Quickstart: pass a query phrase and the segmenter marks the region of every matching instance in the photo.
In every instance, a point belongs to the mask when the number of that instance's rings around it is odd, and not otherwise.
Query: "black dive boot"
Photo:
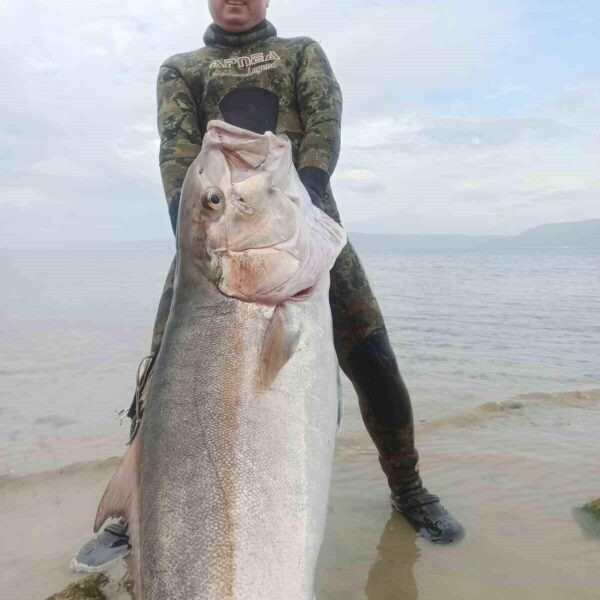
[[[441,504],[438,497],[429,493],[423,485],[418,472],[418,454],[414,445],[414,432],[412,410],[409,394],[400,374],[394,354],[385,328],[380,328],[369,335],[353,349],[343,369],[352,382],[358,395],[360,408],[365,425],[379,452],[380,463],[390,485],[393,508],[402,514],[421,536],[433,542],[446,543],[460,540],[464,534],[463,528]]]
[[[447,510],[440,502],[438,497],[429,493],[420,481],[413,489],[400,488],[396,490],[392,488],[391,500],[393,508],[402,514],[420,536],[434,543],[449,543],[458,541],[464,537],[464,530],[462,526]]]

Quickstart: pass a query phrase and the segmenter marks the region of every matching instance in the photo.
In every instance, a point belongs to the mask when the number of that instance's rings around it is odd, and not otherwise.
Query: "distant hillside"
[[[581,221],[544,224],[528,230],[517,236],[501,238],[486,243],[487,247],[534,248],[600,248],[600,218]]]
[[[600,248],[600,219],[592,219],[583,221],[545,224],[528,230],[516,236],[479,236],[457,235],[401,235],[383,234],[349,233],[349,238],[358,250],[405,250],[409,249],[422,250],[465,250],[483,248],[554,248],[579,247]]]
[[[581,221],[545,224],[528,230],[524,232],[515,238],[516,243],[527,245],[552,246],[600,246],[600,218]]]

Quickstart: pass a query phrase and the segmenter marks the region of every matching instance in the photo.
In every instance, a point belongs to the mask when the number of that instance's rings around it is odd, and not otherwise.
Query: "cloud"
[[[342,86],[345,100],[342,155],[335,178],[335,192],[346,224],[353,229],[422,232],[511,232],[564,215],[570,219],[598,216],[593,199],[598,190],[597,174],[600,91],[595,64],[599,43],[584,32],[598,10],[579,2],[571,18],[529,0],[402,0],[330,0],[273,0],[270,15],[282,36],[308,35],[323,43]],[[0,66],[4,75],[0,97],[0,204],[3,208],[0,232],[4,244],[61,241],[104,241],[171,236],[157,163],[155,84],[158,67],[167,56],[200,47],[209,17],[204,0],[164,0],[158,4],[140,0],[30,0],[22,2],[3,2],[0,26]]]
[[[455,85],[468,80],[485,70],[495,54],[511,42],[516,14],[510,3],[491,0],[454,0],[450,2],[435,0],[405,1],[386,1],[322,2],[315,0],[276,0],[271,8],[281,29],[287,35],[310,35],[324,46],[344,91],[345,105],[350,114],[386,113],[405,106],[407,92],[412,99],[414,94],[438,89],[448,83]]]
[[[348,229],[410,233],[425,231],[433,233],[516,233],[545,221],[586,219],[598,215],[597,201],[600,196],[600,177],[596,168],[600,161],[600,142],[596,130],[577,125],[575,118],[561,121],[561,114],[573,114],[562,105],[561,111],[549,111],[546,117],[527,118],[459,117],[411,113],[387,119],[358,121],[348,128],[343,155],[334,180],[337,200]],[[358,171],[368,173],[372,187],[363,185],[351,175]]]

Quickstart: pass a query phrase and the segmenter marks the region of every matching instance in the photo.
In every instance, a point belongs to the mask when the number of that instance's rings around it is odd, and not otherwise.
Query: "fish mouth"
[[[258,243],[254,240],[249,239],[231,243],[229,240],[218,246],[209,246],[208,250],[210,254],[219,255],[240,255],[246,253],[250,254],[269,250],[286,253],[294,257],[299,260],[302,260],[304,252],[295,248],[294,242],[298,239],[298,232],[293,232],[292,234],[272,242],[266,243]],[[198,224],[199,221],[192,221]]]
[[[290,298],[290,300],[295,301],[302,301],[307,299],[311,297],[314,290],[314,286],[310,286],[301,290],[295,294]]]
[[[254,247],[239,251],[226,248],[219,250],[212,249],[210,253],[213,257],[213,272],[216,276],[215,284],[222,294],[248,302],[258,302],[268,304],[277,304],[284,299],[292,299],[298,301],[306,299],[310,296],[311,287],[289,291],[288,287],[302,267],[302,259],[286,248],[279,247],[288,240],[262,248]],[[282,295],[284,289],[288,290]]]
[[[300,261],[302,260],[304,252],[294,244],[298,238],[297,232],[294,232],[291,236],[269,243],[257,244],[253,245],[249,243],[241,243],[238,245],[230,245],[226,248],[222,248],[223,251],[239,254],[247,253],[249,254],[262,251],[270,251],[286,253]]]

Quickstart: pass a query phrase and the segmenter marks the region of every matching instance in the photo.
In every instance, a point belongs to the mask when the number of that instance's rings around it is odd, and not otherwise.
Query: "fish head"
[[[293,166],[290,141],[285,137],[268,133],[261,135],[213,120],[207,127],[201,152],[189,169],[182,190],[178,224],[178,250],[181,260],[190,262],[224,294],[245,301],[275,304],[302,294],[330,269],[345,240],[343,230],[323,212],[314,207]]]

